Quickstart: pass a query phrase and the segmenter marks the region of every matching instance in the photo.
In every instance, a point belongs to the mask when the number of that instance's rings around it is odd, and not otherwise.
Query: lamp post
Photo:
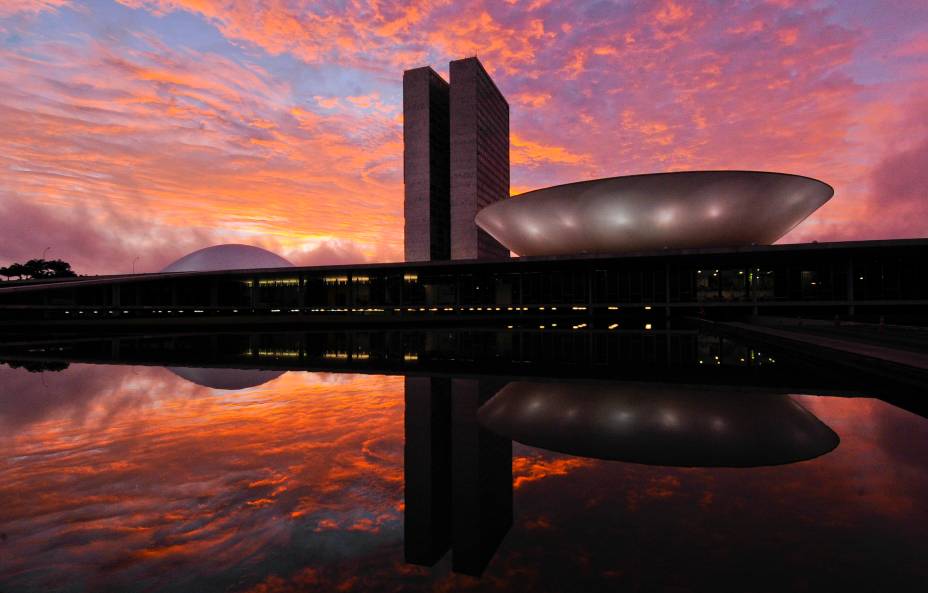
[[[140,256],[136,256],[132,264],[132,273],[135,274],[135,266],[137,261],[139,260]]]
[[[52,248],[49,246],[50,247],[46,247],[43,251],[42,258],[40,259],[44,260],[48,251]]]

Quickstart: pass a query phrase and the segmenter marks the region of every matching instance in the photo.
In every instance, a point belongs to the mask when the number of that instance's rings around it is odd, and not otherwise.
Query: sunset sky
[[[153,271],[189,251],[224,241],[263,245],[300,264],[402,260],[402,70],[428,64],[446,76],[448,60],[477,54],[511,103],[512,193],[563,182],[634,173],[711,168],[775,170],[814,176],[836,187],[834,199],[781,241],[788,242],[928,236],[928,4],[925,0],[831,1],[556,2],[544,0],[403,3],[368,0],[0,0],[0,265],[43,255],[70,260],[79,273],[127,273],[138,256],[138,271]]]

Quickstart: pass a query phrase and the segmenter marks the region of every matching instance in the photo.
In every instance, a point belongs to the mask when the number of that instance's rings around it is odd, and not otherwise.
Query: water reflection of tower
[[[405,384],[405,553],[407,563],[432,566],[450,550],[452,554],[452,569],[456,572],[480,576],[512,524],[512,442],[483,428],[477,422],[477,409],[496,392],[501,385],[481,380],[417,377],[407,377]]]

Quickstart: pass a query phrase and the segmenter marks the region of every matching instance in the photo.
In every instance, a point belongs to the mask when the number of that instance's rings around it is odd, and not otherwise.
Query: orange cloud
[[[564,476],[578,469],[593,466],[597,461],[589,459],[565,456],[552,459],[540,456],[518,456],[513,459],[513,473],[514,479],[513,486],[517,489],[529,483],[538,481],[553,476]]]
[[[793,28],[789,29],[785,29],[778,31],[777,35],[781,43],[788,46],[794,45],[798,39],[799,33],[798,29]]]
[[[668,0],[661,5],[657,10],[655,14],[655,20],[661,24],[674,24],[687,19],[692,15],[692,9],[682,4]]]
[[[510,158],[513,165],[539,166],[546,164],[566,164],[577,165],[588,161],[588,156],[570,153],[564,146],[548,145],[529,140],[518,134],[512,133],[510,137]]]
[[[536,108],[542,107],[550,101],[551,97],[551,93],[540,92],[536,93],[530,92],[523,92],[515,95],[511,98],[516,102],[529,107]]]
[[[179,253],[150,258],[158,234],[189,235],[191,241],[179,242],[184,250],[199,238],[262,244],[285,254],[299,254],[337,240],[363,259],[398,259],[401,248],[393,230],[401,221],[401,132],[390,109],[374,98],[354,97],[354,106],[374,108],[360,112],[314,113],[298,107],[287,85],[272,80],[260,67],[246,67],[216,55],[179,52],[116,51],[97,44],[84,54],[63,56],[50,47],[47,54],[27,60],[8,52],[0,55],[4,68],[0,76],[9,92],[0,99],[0,120],[6,128],[1,159],[12,173],[0,179],[6,197],[0,207],[14,209],[31,196],[40,196],[42,206],[86,221],[104,241],[114,218],[133,220],[133,233],[120,239],[137,245],[128,252],[143,256],[139,269],[157,269]],[[54,69],[53,78],[36,79],[28,74],[38,66]],[[58,244],[52,248],[79,253],[88,246]],[[118,263],[103,259],[94,267],[114,269]],[[82,145],[81,154],[75,156],[68,146]],[[358,217],[368,221],[361,228],[354,224]]]

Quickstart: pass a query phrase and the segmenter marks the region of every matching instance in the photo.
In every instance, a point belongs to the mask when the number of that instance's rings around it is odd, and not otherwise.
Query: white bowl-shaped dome
[[[832,197],[833,189],[822,181],[790,174],[749,171],[694,171],[625,176],[573,183],[536,190],[491,204],[476,214],[476,224],[513,252],[523,256],[611,253],[672,249],[727,247],[771,244],[793,228]]]
[[[198,250],[178,259],[160,271],[167,272],[209,271],[293,267],[292,263],[282,257],[267,250],[254,246],[239,244],[221,244]]]

